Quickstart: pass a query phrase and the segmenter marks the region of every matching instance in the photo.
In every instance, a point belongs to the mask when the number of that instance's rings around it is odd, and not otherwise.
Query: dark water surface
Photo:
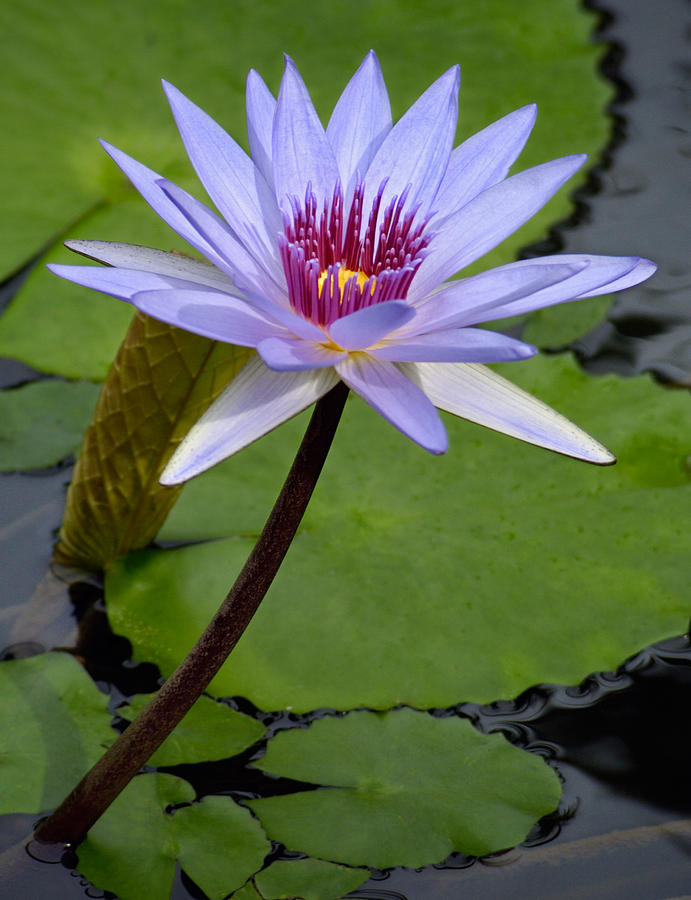
[[[482,708],[468,703],[432,714],[469,716],[481,731],[502,731],[509,739],[549,759],[565,782],[560,810],[540,824],[523,847],[479,861],[456,854],[442,865],[379,873],[351,896],[368,900],[691,900],[691,649],[686,637],[675,637],[636,656],[615,673],[594,675],[579,687],[539,686],[513,701]],[[613,141],[595,178],[597,193],[581,193],[576,222],[555,229],[553,237],[566,252],[640,253],[657,261],[661,269],[651,284],[632,289],[616,300],[607,320],[574,346],[588,370],[631,374],[647,370],[678,384],[691,384],[691,269],[688,252],[689,189],[688,159],[691,155],[688,114],[690,8],[686,0],[608,0],[596,8],[606,9],[599,37],[611,46],[603,68],[618,86]],[[20,656],[74,642],[73,600],[80,606],[99,594],[96,584],[69,589],[61,582],[46,576],[52,533],[60,520],[69,467],[33,475],[4,476],[0,481],[0,625],[10,636],[9,654]],[[0,817],[0,899],[63,900],[113,896],[90,888],[79,875],[57,861],[37,863],[26,854],[23,841],[34,825],[34,816],[14,815]],[[103,616],[95,613],[88,639],[92,658],[100,660],[99,677],[113,681],[122,692],[154,689],[152,667],[120,668],[127,645],[102,637]],[[236,762],[177,769],[201,790],[266,792],[269,782]],[[22,612],[23,604],[38,591],[51,597],[49,621]],[[34,376],[17,362],[0,364],[0,386],[13,385]],[[175,900],[205,897],[195,886],[179,877],[172,895]],[[281,728],[297,720],[269,716],[271,728]]]

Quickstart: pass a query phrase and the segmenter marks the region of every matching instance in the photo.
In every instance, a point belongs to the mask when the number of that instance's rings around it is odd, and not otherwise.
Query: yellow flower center
[[[366,284],[371,277],[371,282],[369,290],[370,296],[374,293],[376,285],[376,278],[366,275],[362,270],[354,270],[341,266],[338,271],[338,281],[339,295],[342,295],[345,284],[352,278],[357,278],[357,287],[362,288]],[[325,269],[321,273],[318,280],[318,289],[320,295],[322,288],[330,273]],[[330,293],[331,297],[333,297],[334,290],[332,285]]]

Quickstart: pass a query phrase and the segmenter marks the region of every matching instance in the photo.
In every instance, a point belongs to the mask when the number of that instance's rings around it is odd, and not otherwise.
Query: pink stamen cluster
[[[307,188],[303,206],[296,197],[290,198],[292,217],[284,213],[285,234],[279,236],[279,246],[292,307],[305,318],[321,326],[327,326],[337,319],[362,308],[388,300],[404,299],[430,240],[424,233],[428,219],[414,225],[418,206],[404,212],[409,189],[392,198],[378,222],[385,180],[376,194],[363,231],[363,214],[364,182],[358,182],[345,222],[343,190],[339,182],[336,186],[332,198],[325,202],[321,214],[310,184]]]

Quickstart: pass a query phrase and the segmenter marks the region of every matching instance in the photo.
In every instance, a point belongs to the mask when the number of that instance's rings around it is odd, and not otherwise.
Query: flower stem
[[[325,461],[346,401],[348,388],[340,383],[318,402],[287,478],[257,542],[238,577],[219,609],[191,651],[149,703],[54,812],[39,823],[34,836],[37,841],[77,844],[142,767],[204,691],[241,637],[270,586],[296,533]]]

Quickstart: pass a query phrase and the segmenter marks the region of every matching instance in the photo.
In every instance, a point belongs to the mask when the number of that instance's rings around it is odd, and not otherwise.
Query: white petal
[[[615,458],[606,448],[550,407],[486,367],[478,364],[454,364],[402,363],[399,368],[422,389],[437,407],[453,414],[535,445],[596,464],[607,465],[615,462]]]
[[[165,275],[216,288],[234,295],[237,291],[230,277],[208,262],[191,258],[182,254],[118,242],[73,239],[64,242],[67,248],[83,256],[105,264],[109,266],[149,272],[161,275]]]
[[[338,379],[333,369],[319,369],[306,372],[276,372],[268,369],[256,354],[192,428],[175,452],[160,478],[162,484],[171,485],[186,481],[237,452],[309,406],[325,394],[337,383]]]

